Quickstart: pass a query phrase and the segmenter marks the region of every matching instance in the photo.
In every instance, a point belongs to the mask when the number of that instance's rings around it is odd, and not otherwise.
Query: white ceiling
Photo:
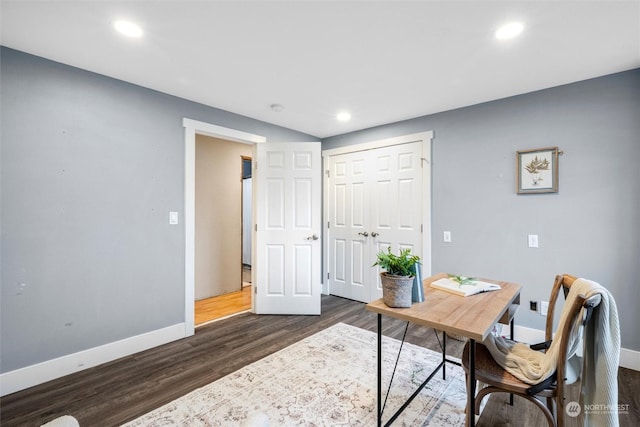
[[[321,138],[640,67],[640,1],[370,1],[128,1],[2,1],[1,6],[1,41],[3,45],[201,103],[290,128]],[[512,20],[524,21],[526,28],[519,38],[502,43],[493,38],[496,27]],[[140,23],[146,35],[140,39],[126,39],[112,29],[113,20],[126,19]],[[336,112],[344,109],[352,112],[352,121],[343,124],[335,119]],[[278,114],[269,107],[275,103],[285,106]]]

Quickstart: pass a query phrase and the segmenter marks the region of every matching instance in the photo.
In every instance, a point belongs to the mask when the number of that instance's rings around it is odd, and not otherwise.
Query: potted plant
[[[400,250],[399,255],[392,253],[389,246],[386,252],[382,251],[377,254],[377,260],[374,266],[379,266],[386,271],[380,273],[381,280],[383,291],[383,300],[385,304],[391,307],[402,308],[411,307],[412,301],[412,290],[414,279],[415,266],[420,260],[419,256],[411,254],[411,249],[408,248]]]

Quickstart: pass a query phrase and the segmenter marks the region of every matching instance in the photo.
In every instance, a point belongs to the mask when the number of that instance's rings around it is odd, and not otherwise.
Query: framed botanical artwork
[[[558,160],[559,152],[558,147],[549,147],[540,149],[517,151],[517,194],[544,193],[554,193],[558,192]]]

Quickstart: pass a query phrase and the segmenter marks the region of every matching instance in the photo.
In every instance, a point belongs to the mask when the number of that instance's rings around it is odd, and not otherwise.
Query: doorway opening
[[[257,144],[267,142],[264,136],[249,133],[183,117],[185,160],[185,166],[184,187],[185,191],[184,210],[185,253],[184,300],[184,338],[195,334],[195,141],[197,135],[206,135],[247,144],[253,147]],[[252,311],[254,302],[252,299]]]
[[[252,146],[245,144],[203,135],[196,135],[195,150],[195,303],[194,322],[196,326],[249,310],[252,304],[251,281],[251,226],[252,222],[251,197],[251,160]]]
[[[252,168],[252,157],[242,156],[242,247],[242,289],[252,284],[252,245],[253,231],[252,227],[253,211],[252,207],[253,191]]]

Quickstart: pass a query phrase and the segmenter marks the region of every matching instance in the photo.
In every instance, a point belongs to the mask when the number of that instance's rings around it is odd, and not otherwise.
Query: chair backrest
[[[549,341],[553,338],[554,328],[554,315],[560,291],[562,288],[564,297],[566,298],[573,282],[578,279],[574,276],[566,274],[556,276],[551,292],[546,320],[545,335],[545,340]],[[598,294],[588,299],[581,295],[579,307],[585,306],[586,310],[585,314],[590,317],[591,310],[600,303],[601,298]],[[588,321],[589,319],[585,317],[584,322]],[[574,320],[575,320],[575,316],[571,316]]]
[[[556,335],[555,339],[560,339],[559,357],[557,367],[558,391],[562,392],[563,384],[566,377],[566,366],[568,359],[568,347],[573,328],[583,326],[590,320],[593,309],[601,302],[601,297],[598,293],[588,298],[583,295],[578,295],[571,306],[563,308],[569,310],[564,329],[556,331]],[[546,322],[545,339],[549,342],[553,337],[554,313],[560,291],[562,288],[565,300],[572,285],[577,278],[568,274],[556,275],[550,298]],[[578,316],[583,316],[578,323]]]

